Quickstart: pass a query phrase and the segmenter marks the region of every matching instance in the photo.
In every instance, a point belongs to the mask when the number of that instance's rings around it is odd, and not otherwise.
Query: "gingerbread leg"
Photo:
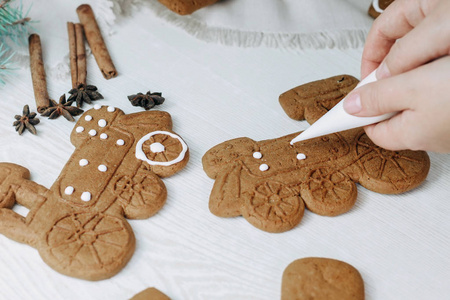
[[[28,169],[18,165],[10,163],[0,163],[0,208],[11,208],[16,200],[16,196],[15,194],[16,190],[24,180],[28,179],[30,176]]]
[[[157,175],[150,171],[143,171],[142,169],[132,178],[125,176],[121,177],[114,185],[114,191],[120,201],[117,202],[122,205],[125,217],[131,219],[144,219],[148,218],[156,213],[161,209],[165,202],[167,197],[167,190],[162,180]]]
[[[6,208],[0,208],[0,234],[2,234],[9,238],[18,242],[27,244],[33,247],[36,243],[35,234],[30,230],[25,222],[25,218],[11,210]]]

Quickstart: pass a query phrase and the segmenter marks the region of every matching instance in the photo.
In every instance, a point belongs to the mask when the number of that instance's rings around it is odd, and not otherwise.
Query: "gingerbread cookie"
[[[170,176],[184,167],[188,160],[189,155],[187,146],[183,140],[171,130],[172,124],[170,114],[160,111],[144,112],[126,115],[117,108],[96,105],[80,117],[71,134],[71,140],[76,149],[50,189],[29,180],[30,174],[26,168],[10,163],[0,163],[0,233],[16,241],[27,244],[37,249],[45,262],[57,271],[66,275],[89,280],[99,280],[109,278],[122,269],[132,256],[135,246],[135,238],[132,230],[125,218],[134,219],[148,218],[156,213],[165,203],[167,191],[160,177]],[[10,209],[16,201],[30,210],[25,218]]]
[[[373,0],[371,5],[369,8],[368,13],[371,17],[376,18],[393,2],[395,1],[393,0]]]
[[[290,141],[300,133],[295,133],[271,140],[255,141],[249,138],[240,138],[224,142],[207,151],[203,158],[203,168],[207,175],[215,181],[210,197],[209,206],[211,213],[221,217],[233,217],[242,215],[253,225],[260,229],[270,232],[283,232],[291,229],[299,223],[303,215],[305,206],[311,211],[320,215],[335,216],[348,211],[355,203],[357,195],[356,182],[375,192],[387,194],[397,194],[413,189],[425,180],[430,166],[428,155],[422,151],[388,151],[373,144],[362,129],[354,129],[296,143],[291,146]],[[299,119],[306,118],[311,124],[337,103],[358,81],[346,75],[342,75],[298,87],[281,95],[279,99],[289,116]]]
[[[157,289],[155,288],[148,288],[132,297],[130,300],[169,300],[171,299]]]
[[[316,258],[311,257],[297,260],[291,263],[285,270],[283,274],[282,281],[281,300],[300,300],[304,299],[319,300],[362,300],[365,298],[364,291],[364,282],[358,270],[346,263],[338,260],[323,258]]]
[[[160,3],[164,5],[169,9],[176,13],[181,15],[185,15],[190,14],[197,10],[210,5],[213,4],[219,0],[199,0],[195,1],[187,0],[158,0]]]

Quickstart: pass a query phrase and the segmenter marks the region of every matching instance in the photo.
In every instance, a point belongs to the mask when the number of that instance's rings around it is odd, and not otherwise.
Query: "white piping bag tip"
[[[293,139],[291,140],[290,144],[292,145],[297,142],[329,134],[377,123],[390,118],[396,114],[396,112],[373,117],[357,117],[349,114],[345,111],[343,106],[344,98],[318,120],[308,128]],[[376,81],[376,69],[356,86],[357,88],[368,83]]]

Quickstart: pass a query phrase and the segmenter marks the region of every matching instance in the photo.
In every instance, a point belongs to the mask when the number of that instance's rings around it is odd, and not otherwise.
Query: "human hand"
[[[383,14],[376,20],[368,36],[363,54],[361,73],[363,78],[378,67],[377,74],[378,81],[359,88],[350,94],[344,102],[344,108],[348,113],[358,116],[374,116],[397,111],[401,112],[390,119],[364,128],[367,134],[375,143],[387,149],[394,150],[406,149],[450,152],[450,117],[450,56],[450,0],[421,0],[415,1],[397,0],[387,8]]]

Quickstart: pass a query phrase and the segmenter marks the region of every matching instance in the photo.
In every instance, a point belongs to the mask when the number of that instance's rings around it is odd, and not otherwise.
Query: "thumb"
[[[382,115],[387,113],[403,111],[409,108],[411,104],[408,99],[412,99],[407,94],[412,90],[408,88],[409,85],[407,73],[404,73],[399,75],[383,79],[377,81],[358,88],[351,92],[344,100],[343,106],[345,111],[350,114],[360,117],[370,117]]]

